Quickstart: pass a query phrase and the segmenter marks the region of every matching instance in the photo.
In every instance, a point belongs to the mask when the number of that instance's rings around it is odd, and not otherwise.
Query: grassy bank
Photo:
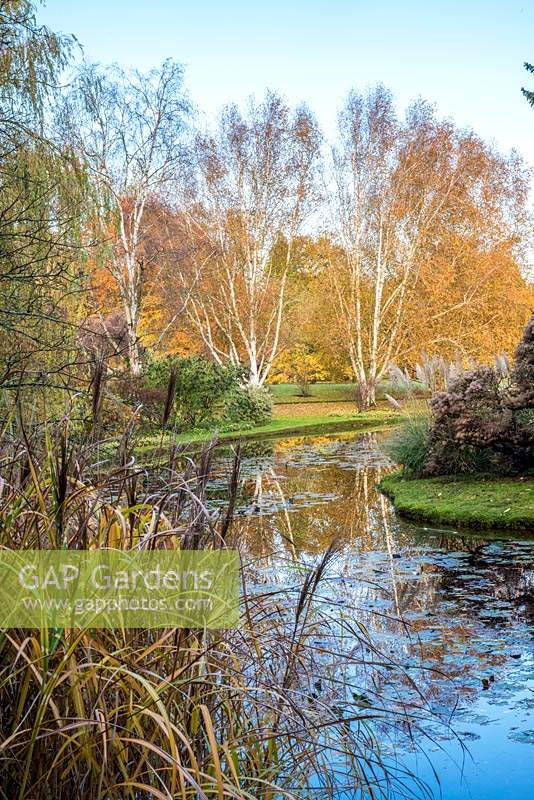
[[[402,418],[400,413],[390,409],[376,409],[360,413],[313,414],[299,415],[297,410],[294,416],[277,416],[267,424],[250,429],[236,429],[231,431],[199,430],[177,434],[155,434],[145,437],[137,448],[137,452],[141,454],[151,451],[155,448],[172,442],[180,444],[201,443],[209,440],[215,436],[221,441],[231,442],[240,439],[264,438],[274,436],[297,434],[333,433],[338,432],[375,430],[398,423]]]
[[[445,525],[462,526],[479,529],[515,530],[534,534],[534,479],[492,478],[460,478],[404,479],[397,473],[385,477],[379,485],[380,490],[390,498],[399,512],[412,519]]]
[[[365,412],[357,412],[354,384],[317,383],[310,386],[311,396],[303,397],[297,384],[279,384],[268,387],[273,396],[273,419],[267,424],[251,428],[236,427],[231,430],[220,430],[216,428],[201,428],[177,434],[148,433],[139,443],[136,449],[138,455],[144,456],[155,449],[170,444],[196,444],[205,442],[217,437],[220,441],[229,443],[241,439],[256,439],[288,435],[307,435],[342,432],[372,431],[400,423],[405,416],[403,412],[395,409],[385,400],[380,400],[377,407]],[[387,388],[387,384],[382,384],[381,389]]]

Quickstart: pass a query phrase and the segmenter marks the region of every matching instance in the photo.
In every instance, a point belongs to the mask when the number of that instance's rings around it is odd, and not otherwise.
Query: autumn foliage
[[[309,110],[289,107],[273,92],[242,110],[228,105],[211,130],[195,132],[186,160],[172,150],[172,167],[161,161],[162,185],[154,177],[143,187],[127,171],[122,191],[116,187],[111,211],[92,212],[85,226],[92,240],[100,243],[88,250],[87,326],[91,333],[122,315],[126,331],[122,342],[124,369],[141,371],[146,354],[205,355],[220,366],[246,364],[251,385],[287,381],[300,383],[305,393],[313,380],[358,383],[363,406],[374,404],[377,385],[387,377],[392,362],[413,373],[422,353],[463,363],[492,363],[495,353],[511,353],[534,304],[534,291],[524,269],[528,224],[527,202],[528,176],[517,155],[501,155],[470,131],[459,130],[451,121],[438,119],[429,104],[417,100],[401,119],[388,90],[379,85],[364,95],[351,93],[343,108],[332,158],[321,146],[321,134]],[[165,90],[180,92],[179,75]]]

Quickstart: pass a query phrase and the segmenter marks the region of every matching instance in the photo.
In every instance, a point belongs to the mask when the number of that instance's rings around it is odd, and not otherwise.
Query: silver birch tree
[[[182,87],[182,67],[167,59],[160,68],[143,75],[136,71],[127,73],[115,66],[106,68],[86,64],[79,71],[58,115],[59,133],[81,156],[91,177],[96,196],[95,223],[100,240],[106,245],[105,263],[116,283],[125,319],[128,362],[131,373],[137,375],[141,369],[141,352],[138,329],[143,297],[143,268],[142,245],[147,204],[165,193],[182,169],[185,155],[184,133],[190,108]]]
[[[332,223],[345,256],[331,266],[330,275],[337,320],[342,329],[355,380],[358,384],[362,408],[367,408],[375,402],[376,387],[398,355],[406,339],[404,324],[407,304],[418,277],[418,271],[425,249],[432,246],[432,233],[462,176],[462,160],[459,156],[454,130],[449,122],[437,123],[429,107],[420,102],[411,107],[402,123],[397,119],[389,92],[380,86],[364,96],[351,92],[339,118],[339,140],[333,149],[332,196]]]
[[[303,107],[293,111],[275,94],[269,93],[261,104],[250,101],[244,116],[234,104],[222,110],[215,133],[197,135],[195,151],[196,176],[187,201],[187,211],[191,240],[201,241],[195,275],[201,275],[189,302],[189,317],[211,357],[220,363],[243,363],[248,367],[250,384],[258,387],[264,385],[278,351],[285,310],[287,276],[294,238],[317,201],[320,136],[314,117]],[[282,241],[284,254],[282,260],[274,258],[274,249]]]

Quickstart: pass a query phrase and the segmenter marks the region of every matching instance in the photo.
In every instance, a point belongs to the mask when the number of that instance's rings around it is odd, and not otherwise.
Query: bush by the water
[[[430,400],[431,418],[427,432],[410,422],[391,447],[392,456],[404,466],[407,474],[413,477],[446,475],[468,473],[491,473],[505,475],[525,474],[534,468],[534,319],[533,315],[515,352],[514,364],[510,374],[503,374],[501,369],[481,366],[464,373],[451,382],[446,391],[439,392]]]
[[[245,428],[266,424],[272,417],[272,400],[268,391],[246,385],[247,371],[242,365],[221,365],[200,355],[195,355],[185,358],[169,356],[162,358],[148,357],[143,376],[143,383],[150,398],[159,395],[159,419],[161,421],[166,394],[172,390],[172,400],[178,426],[185,430],[215,426],[222,428],[240,427]]]
[[[140,420],[145,428],[152,428],[161,425],[162,413],[165,403],[166,393],[165,388],[160,388],[155,385],[148,385],[142,376],[124,376],[118,381],[116,386],[117,396],[123,399],[127,407],[134,409],[139,409],[139,414]]]
[[[223,401],[222,419],[231,425],[238,425],[242,427],[253,427],[267,424],[271,420],[273,411],[271,394],[266,389],[249,386],[243,386],[235,385],[226,394]]]
[[[510,394],[510,403],[511,407],[521,410],[527,409],[534,410],[534,313],[526,327],[521,341],[518,346],[515,353],[514,366],[512,377],[512,386]]]
[[[178,361],[175,391],[175,407],[184,428],[192,428],[210,425],[216,417],[227,392],[239,385],[246,377],[246,370],[240,365],[220,365],[201,356],[197,355]]]

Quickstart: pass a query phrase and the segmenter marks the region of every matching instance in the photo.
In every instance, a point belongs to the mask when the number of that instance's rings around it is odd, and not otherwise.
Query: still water
[[[271,582],[283,581],[288,560],[302,564],[313,563],[335,538],[339,550],[329,584],[332,601],[341,608],[348,598],[357,603],[358,622],[366,626],[374,643],[414,678],[396,683],[395,689],[408,704],[416,693],[436,719],[421,726],[413,739],[407,736],[383,744],[400,768],[412,770],[430,786],[433,796],[451,800],[516,800],[534,797],[534,539],[484,535],[421,526],[401,520],[374,486],[391,467],[383,452],[383,439],[375,434],[293,438],[249,445],[243,459],[236,529],[251,554],[262,562]],[[219,457],[212,489],[223,486],[228,468],[228,456]],[[417,795],[417,787],[408,782],[404,789]]]

